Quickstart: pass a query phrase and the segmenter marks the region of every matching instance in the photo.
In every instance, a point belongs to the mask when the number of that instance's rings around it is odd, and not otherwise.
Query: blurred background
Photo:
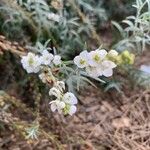
[[[78,150],[132,150],[150,150],[149,131],[150,127],[149,123],[150,101],[150,55],[149,51],[150,39],[150,4],[149,0],[0,0],[0,149],[19,150],[49,150],[53,149]],[[119,53],[128,50],[136,56],[135,65],[129,65],[119,69],[111,79],[102,78],[106,84],[91,80],[98,88],[94,88],[86,83],[82,82],[80,91],[76,92],[76,77],[72,76],[66,77],[66,83],[69,90],[74,92],[78,97],[79,101],[78,112],[73,118],[60,116],[50,112],[49,107],[48,88],[40,81],[36,75],[28,75],[22,68],[20,61],[20,56],[30,51],[37,53],[47,48],[51,48],[53,53],[58,52],[64,61],[71,60],[82,51],[86,49],[90,51],[100,47],[107,49],[105,50],[116,49]]]

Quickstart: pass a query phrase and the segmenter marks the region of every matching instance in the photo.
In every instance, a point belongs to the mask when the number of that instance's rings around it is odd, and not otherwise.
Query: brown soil
[[[6,105],[11,104],[9,111],[1,112],[1,116],[0,120],[4,125],[4,129],[0,133],[0,145],[1,149],[18,150],[36,150],[41,149],[39,150],[62,149],[69,150],[73,149],[94,150],[105,150],[109,149],[116,150],[150,150],[150,126],[149,122],[150,116],[150,91],[148,90],[142,91],[144,90],[132,91],[132,95],[124,94],[119,94],[114,91],[110,93],[105,94],[100,90],[96,90],[92,88],[88,88],[86,93],[82,94],[80,97],[81,104],[78,105],[78,111],[75,116],[71,117],[65,117],[54,114],[49,113],[45,118],[41,111],[40,117],[41,133],[37,140],[25,140],[25,139],[21,132],[24,132],[22,128],[15,128],[13,123],[18,122],[24,127],[26,127],[33,121],[34,115],[32,111],[25,106],[18,100],[12,97],[6,96],[1,97],[1,101],[3,99]],[[49,136],[46,135],[48,132]]]

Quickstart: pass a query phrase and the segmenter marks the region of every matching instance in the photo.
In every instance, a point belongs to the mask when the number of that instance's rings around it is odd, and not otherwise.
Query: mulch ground
[[[9,112],[3,115],[5,122],[5,128],[1,129],[0,138],[0,148],[6,150],[4,149],[15,150],[40,150],[61,149],[72,150],[76,149],[103,150],[111,149],[118,150],[149,150],[150,148],[150,107],[150,91],[148,90],[143,91],[143,90],[137,92],[130,96],[126,97],[125,94],[119,94],[114,91],[114,92],[107,94],[103,94],[102,90],[97,91],[92,88],[88,88],[86,93],[80,96],[80,100],[83,104],[78,105],[78,111],[75,116],[71,117],[66,117],[60,116],[56,114],[52,114],[47,118],[43,117],[40,124],[43,130],[48,133],[49,131],[53,139],[49,139],[43,135],[39,135],[39,139],[35,140],[25,140],[20,134],[18,130],[10,126],[11,122],[16,121],[16,120],[21,122],[24,121],[24,124],[31,123],[30,111],[25,111],[19,110],[22,106],[16,110],[16,108],[9,110]],[[56,143],[60,146],[55,145]]]
[[[40,111],[40,131],[38,139],[33,140],[25,138],[24,129],[30,125],[35,118],[34,109],[21,100],[17,98],[17,91],[16,94],[14,86],[12,90],[9,94],[0,92],[0,150],[53,150],[57,149],[72,150],[150,150],[150,90],[137,87],[130,87],[130,81],[125,81],[126,84],[124,85],[121,94],[114,90],[105,93],[102,89],[90,87],[84,89],[84,92],[80,92],[79,100],[78,109],[77,113],[72,117],[68,116],[64,117],[57,114],[52,114],[47,108],[44,112],[45,107],[41,104]],[[143,63],[148,63],[149,59],[148,55],[144,54],[143,58],[138,62],[136,66],[138,66]],[[13,94],[16,97],[12,97]],[[9,90],[12,85],[8,88]]]

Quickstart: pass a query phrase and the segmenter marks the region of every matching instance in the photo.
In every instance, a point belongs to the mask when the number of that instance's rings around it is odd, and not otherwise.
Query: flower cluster
[[[73,93],[69,92],[65,92],[65,83],[62,81],[58,81],[58,80],[53,74],[53,69],[60,69],[58,68],[54,68],[62,64],[61,57],[58,55],[54,55],[50,53],[46,50],[45,50],[40,54],[42,55],[37,55],[33,53],[29,52],[27,56],[23,56],[21,62],[23,66],[24,69],[29,73],[36,73],[40,72],[39,77],[43,83],[52,85],[54,86],[50,89],[49,94],[52,98],[53,100],[48,104],[52,105],[50,107],[52,111],[53,112],[57,111],[59,113],[67,114],[72,115],[76,112],[77,108],[76,109],[77,99]],[[97,49],[88,53],[86,50],[82,51],[79,55],[74,58],[74,62],[77,66],[77,67],[81,69],[85,69],[86,73],[90,76],[94,78],[101,76],[109,77],[113,75],[113,70],[118,64],[118,66],[124,64],[133,64],[135,55],[126,51],[125,51],[120,54],[115,50],[111,50],[108,52],[104,49]]]
[[[38,73],[41,69],[43,65],[51,66],[56,65],[56,66],[61,64],[61,57],[59,55],[55,55],[55,56],[47,51],[48,50],[44,50],[41,55],[42,56],[36,55],[35,54],[30,52],[25,56],[22,57],[21,62],[23,66],[24,69],[29,73]]]
[[[54,85],[54,87],[50,89],[49,94],[50,96],[54,96],[55,98],[56,99],[50,102],[51,106],[51,108],[52,112],[57,111],[59,112],[57,113],[64,113],[62,114],[68,115],[66,114],[72,115],[76,112],[77,108],[76,108],[75,104],[77,104],[77,99],[73,93],[69,92],[64,93],[65,87],[65,83],[62,81],[57,81]]]
[[[56,99],[50,102],[52,112],[57,111],[59,112],[57,113],[62,113],[66,115],[69,114],[69,115],[73,115],[76,111],[77,109],[75,105],[77,104],[77,99],[73,93],[69,92],[64,93],[65,89],[65,83],[62,81],[58,81],[53,75],[51,69],[52,68],[61,64],[61,57],[58,55],[54,55],[50,53],[46,50],[44,50],[41,54],[41,56],[33,54],[33,53],[30,52],[26,55],[28,56],[23,56],[21,62],[23,66],[24,69],[29,73],[36,73],[40,72],[39,77],[42,81],[43,83],[47,83],[49,84],[52,80],[53,86],[50,90],[49,93],[50,96],[54,96],[55,98]]]
[[[111,58],[117,57],[118,53],[118,52],[114,50],[110,50],[108,53],[106,50],[102,49],[97,49],[88,53],[86,50],[82,52],[77,56],[74,58],[74,62],[78,67],[79,68],[85,68],[85,69],[88,74],[89,75],[95,78],[96,78],[103,75],[103,76],[108,77],[112,76],[113,72],[113,67],[114,69],[117,65],[113,61]]]

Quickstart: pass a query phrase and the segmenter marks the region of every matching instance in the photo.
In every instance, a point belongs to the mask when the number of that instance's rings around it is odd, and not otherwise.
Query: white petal
[[[37,63],[34,63],[38,66],[41,65],[41,60],[39,56],[35,56],[35,62]]]
[[[101,67],[102,66],[97,66],[96,68],[98,77],[103,75],[103,71]]]
[[[30,57],[35,57],[37,55],[33,54],[35,53],[29,52],[27,56]]]
[[[60,65],[61,63],[61,56],[57,55],[55,55],[53,61],[54,64],[56,65]]]
[[[77,110],[77,107],[75,105],[71,105],[69,110],[68,114],[72,116]]]
[[[50,54],[49,53],[46,49],[42,51],[42,55]]]
[[[33,73],[33,71],[34,73],[33,68],[28,68],[30,67],[26,68],[27,73]]]
[[[90,65],[94,67],[95,67],[101,62],[102,58],[101,57],[100,50],[95,50],[97,51],[91,51],[89,54],[89,62],[88,60],[89,64]]]
[[[78,67],[79,61],[80,63],[81,56],[76,56],[74,59],[74,65],[75,63]]]
[[[52,103],[50,107],[51,107],[51,110],[52,112],[56,111],[57,107],[55,103]]]
[[[25,65],[27,61],[27,57],[25,56],[23,56],[21,60],[22,65]]]
[[[56,88],[54,87],[50,89],[49,94],[50,96],[53,95],[57,97],[58,98],[60,98],[61,94],[61,92]]]
[[[42,56],[40,58],[42,64],[46,65],[50,65],[50,64],[53,59],[53,54],[50,53],[46,50],[45,49],[42,53]]]
[[[70,92],[68,92],[64,94],[63,99],[64,102],[70,104],[77,104],[77,100],[78,101],[74,94]]]
[[[115,50],[110,50],[108,53],[109,56],[114,57],[118,56],[118,52]]]
[[[57,104],[57,105],[59,109],[61,109],[65,108],[65,103],[61,101]]]
[[[107,53],[107,51],[103,49],[99,50],[96,50],[99,54],[102,60],[103,59],[106,57]]]
[[[115,68],[117,65],[113,62],[110,63],[111,68]]]
[[[42,74],[39,74],[39,77],[43,83],[46,83],[46,77],[44,73],[40,73]]]
[[[81,52],[80,55],[82,58],[88,59],[89,52],[88,54],[87,50],[85,50]]]
[[[88,61],[88,64],[93,67],[95,67],[99,64],[98,63],[94,61],[94,60],[90,58]]]
[[[100,73],[97,69],[98,68],[94,67],[88,66],[87,68],[86,66],[86,71],[91,77],[95,78],[99,77]]]
[[[109,77],[113,75],[113,70],[109,68],[110,69],[106,69],[103,71],[103,75],[106,77]]]
[[[74,63],[80,68],[85,68],[83,67],[87,66],[87,61],[84,57],[83,59],[80,55],[78,57],[77,55],[74,59]],[[80,63],[83,61],[84,61],[84,63]]]
[[[102,66],[105,68],[115,68],[116,66],[117,65],[113,62],[109,60],[105,60],[102,62]]]
[[[64,89],[65,91],[65,83],[62,81],[57,81],[55,85],[55,87],[59,89],[59,90],[63,92]]]

